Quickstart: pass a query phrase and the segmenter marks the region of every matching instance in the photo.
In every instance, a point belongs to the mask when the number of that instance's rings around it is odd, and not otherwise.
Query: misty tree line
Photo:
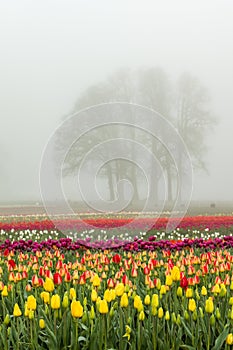
[[[206,170],[204,158],[206,147],[205,139],[207,131],[215,124],[215,119],[209,109],[209,100],[207,92],[198,79],[184,72],[177,81],[171,81],[165,71],[160,68],[151,68],[149,69],[140,69],[133,71],[126,69],[118,71],[106,80],[98,84],[91,86],[81,94],[74,107],[73,112],[98,104],[117,101],[135,103],[148,107],[158,112],[172,123],[185,142],[191,157],[194,169]],[[177,195],[177,168],[169,153],[159,140],[142,130],[119,125],[107,126],[92,130],[75,143],[65,159],[64,168],[64,175],[73,175],[78,168],[84,156],[97,144],[113,138],[119,137],[134,140],[146,146],[158,159],[166,179],[166,200],[171,203]],[[143,180],[143,174],[134,163],[119,159],[115,159],[105,164],[99,173],[108,189],[105,194],[106,198],[112,201],[116,199],[119,194],[117,190],[121,191],[120,195],[123,199],[128,194],[124,192],[124,187],[116,188],[120,179],[127,179],[132,183],[134,190],[131,205],[137,207],[141,199],[141,184]],[[160,183],[162,174],[148,157],[147,166],[144,170],[151,181],[150,195],[154,200],[154,207],[158,203]],[[59,135],[57,143],[57,152],[65,148],[79,127],[73,119],[64,132]],[[137,163],[137,154],[133,145],[126,144],[128,157]],[[106,151],[97,155],[104,162],[106,156]],[[89,172],[92,166],[96,159],[91,159],[89,163]],[[183,166],[181,161],[178,167]]]

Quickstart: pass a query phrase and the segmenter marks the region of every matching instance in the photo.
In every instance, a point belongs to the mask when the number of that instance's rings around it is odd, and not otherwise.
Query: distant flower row
[[[27,230],[54,230],[58,227],[64,230],[83,231],[86,227],[86,225],[101,229],[107,229],[124,227],[125,225],[129,225],[130,229],[137,229],[144,230],[145,227],[149,227],[152,229],[160,230],[165,228],[169,220],[174,223],[178,222],[176,218],[169,219],[164,217],[156,219],[157,218],[130,218],[126,216],[122,218],[105,217],[101,218],[75,219],[55,219],[52,221],[48,220],[26,221],[0,222],[0,230],[9,231],[16,230],[14,231]],[[217,229],[223,227],[228,228],[233,226],[233,216],[196,216],[194,217],[184,217],[179,224],[179,228],[184,229],[196,227],[196,229],[201,228]]]

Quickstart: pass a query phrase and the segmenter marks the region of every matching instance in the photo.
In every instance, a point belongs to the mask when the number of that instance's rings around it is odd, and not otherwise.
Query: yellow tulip
[[[62,304],[63,308],[67,308],[69,304],[69,300],[68,297],[67,292],[66,292],[63,297],[63,299]]]
[[[166,278],[165,285],[170,286],[172,285],[173,280],[171,276],[172,275],[167,275]]]
[[[162,295],[166,294],[167,290],[165,285],[162,285],[160,289],[160,294]]]
[[[187,288],[186,293],[186,297],[188,298],[192,298],[193,296],[193,292],[192,288]]]
[[[226,288],[224,284],[221,284],[220,292],[219,295],[220,297],[224,297],[225,296],[227,292]]]
[[[188,306],[188,310],[192,312],[194,312],[196,309],[196,303],[194,299],[192,298],[190,298],[189,301]]]
[[[210,297],[206,300],[205,307],[205,311],[208,313],[213,313],[214,309],[214,306],[213,301],[211,297]]]
[[[70,290],[69,294],[70,300],[76,299],[76,292],[74,288],[70,288]]]
[[[201,291],[201,295],[206,296],[207,294],[207,290],[205,286],[202,286]]]
[[[151,310],[152,316],[156,316],[158,312],[157,310],[157,306],[156,308],[153,304],[151,307]]]
[[[117,284],[115,288],[115,292],[117,296],[122,296],[125,290],[124,284],[122,283],[118,283],[120,284]]]
[[[121,296],[120,305],[122,307],[128,307],[129,301],[128,302],[128,297],[127,293],[125,293]]]
[[[143,310],[141,310],[139,314],[139,321],[143,321],[145,318],[145,314]]]
[[[183,291],[182,287],[179,286],[177,289],[177,293],[176,291],[178,297],[182,297],[183,293]]]
[[[39,325],[40,329],[44,329],[45,327],[45,323],[44,319],[40,319],[39,321]]]
[[[226,344],[231,345],[233,345],[233,334],[231,333],[230,332],[227,336],[226,340]]]
[[[165,320],[168,320],[166,321],[170,320],[170,315],[169,311],[166,311],[165,316]]]
[[[152,297],[152,301],[151,302],[152,306],[156,307],[157,308],[159,304],[159,299],[158,294],[153,294]]]
[[[93,286],[96,287],[100,286],[100,279],[98,275],[96,274],[95,274],[93,279],[92,282]]]
[[[75,318],[81,318],[83,315],[83,307],[80,302],[80,301],[73,300],[71,303],[71,315]]]
[[[7,286],[4,286],[2,292],[1,293],[3,297],[7,297],[8,295],[8,291]]]
[[[27,306],[27,302],[25,302],[25,307],[24,316],[27,317],[29,316],[29,310]]]
[[[162,319],[161,318],[163,317],[164,313],[163,309],[161,306],[158,310],[158,318]]]
[[[61,308],[60,307],[60,296],[57,294],[56,294],[52,296],[51,301],[51,308],[56,310],[57,309]]]
[[[36,310],[37,302],[36,303],[36,299],[33,295],[29,295],[31,296],[28,296],[27,301],[27,308],[30,310],[34,310],[32,311]]]
[[[43,282],[43,286],[45,290],[45,291],[50,292],[52,292],[54,289],[54,285],[53,280],[47,277],[44,283]]]
[[[91,296],[91,298],[92,302],[96,302],[97,301],[98,295],[95,289],[92,289]]]
[[[173,281],[179,281],[180,279],[180,269],[176,266],[174,266],[171,271],[171,276]]]
[[[146,295],[144,299],[144,304],[146,305],[150,305],[151,300],[149,295]]]
[[[43,291],[40,295],[45,304],[48,304],[50,301],[50,294],[48,292]]]
[[[142,301],[140,296],[136,295],[134,299],[134,309],[135,307],[138,311],[139,312],[143,310],[143,306]]]
[[[30,320],[34,318],[34,311],[33,310],[29,310],[29,315],[28,316]]]
[[[92,304],[91,309],[89,313],[90,318],[91,320],[95,319],[95,313],[93,305]]]
[[[16,303],[14,306],[13,315],[16,317],[18,317],[22,315],[22,313],[20,309],[18,304]]]
[[[99,305],[99,311],[101,314],[105,314],[108,313],[108,306],[107,301],[103,299],[104,300],[100,300]]]
[[[130,338],[131,329],[127,324],[126,326],[126,332],[123,336],[123,337],[127,337],[129,342]]]
[[[8,314],[7,313],[4,319],[4,322],[2,322],[6,325],[8,325],[10,322],[10,315]]]

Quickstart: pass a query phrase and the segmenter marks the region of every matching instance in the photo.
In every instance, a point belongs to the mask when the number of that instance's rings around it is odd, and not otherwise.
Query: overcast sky
[[[188,71],[199,78],[209,91],[211,98],[211,108],[219,119],[219,124],[207,137],[209,151],[206,156],[209,175],[195,175],[193,199],[213,199],[233,200],[233,15],[233,0],[197,0],[151,1],[123,0],[75,1],[46,0],[34,1],[0,0],[0,117],[1,127],[0,150],[1,164],[0,201],[31,199],[39,198],[39,171],[40,159],[47,140],[64,115],[70,111],[80,93],[90,85],[101,81],[121,67],[138,68],[142,67],[161,66],[174,80],[182,71]]]

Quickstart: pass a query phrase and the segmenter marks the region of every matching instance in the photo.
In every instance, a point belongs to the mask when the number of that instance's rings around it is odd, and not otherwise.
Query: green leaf
[[[215,342],[215,344],[213,348],[211,349],[214,350],[219,350],[223,344],[226,339],[227,335],[229,331],[229,325],[226,325],[224,330],[222,332],[218,337]]]
[[[87,338],[83,336],[79,336],[78,338],[78,342],[85,341],[87,340]]]
[[[191,340],[192,340],[193,336],[191,332],[187,326],[186,325],[183,319],[181,319],[181,321],[186,331],[186,332]]]

